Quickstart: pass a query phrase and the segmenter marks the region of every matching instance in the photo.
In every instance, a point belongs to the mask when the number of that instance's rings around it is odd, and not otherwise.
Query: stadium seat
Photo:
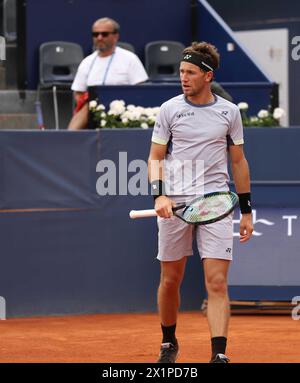
[[[4,0],[3,3],[3,33],[5,38],[8,42],[12,42],[16,41],[17,36],[16,29],[16,0]]]
[[[39,83],[37,95],[37,100],[39,101],[40,88],[52,88],[53,95],[55,122],[55,128],[59,129],[58,109],[57,100],[57,95],[56,93],[57,87],[64,88],[70,88],[76,74],[78,67],[84,56],[83,51],[81,46],[75,43],[59,41],[45,42],[40,46],[39,67]]]
[[[179,81],[179,65],[182,54],[185,47],[181,42],[173,41],[166,41],[163,40],[150,42],[145,46],[145,66],[149,76],[150,81]]]
[[[135,53],[135,49],[133,45],[129,43],[125,42],[118,41],[120,42],[117,43],[117,47],[118,46],[121,48],[131,51],[131,52]]]

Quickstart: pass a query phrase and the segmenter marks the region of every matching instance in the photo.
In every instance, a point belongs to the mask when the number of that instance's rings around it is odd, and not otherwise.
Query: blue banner
[[[229,275],[229,284],[241,286],[300,286],[300,242],[299,238],[300,230],[300,207],[294,208],[259,208],[253,210],[253,216],[254,230],[253,235],[249,242],[242,244],[239,243],[239,215],[236,213],[234,217],[234,253],[233,260]]]

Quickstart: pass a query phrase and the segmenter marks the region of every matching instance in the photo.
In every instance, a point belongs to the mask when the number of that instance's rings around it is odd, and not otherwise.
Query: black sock
[[[165,326],[161,324],[161,327],[163,335],[162,343],[171,343],[174,345],[178,344],[177,343],[176,336],[175,337],[176,324],[175,324],[171,326]]]
[[[225,337],[215,337],[211,338],[212,357],[213,359],[218,353],[225,354],[226,348],[227,338]]]

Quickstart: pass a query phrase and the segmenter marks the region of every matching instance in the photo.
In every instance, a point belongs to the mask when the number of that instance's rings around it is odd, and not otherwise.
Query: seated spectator
[[[87,127],[88,121],[88,98],[87,89],[89,86],[106,85],[134,85],[144,82],[148,80],[148,76],[140,60],[134,53],[116,46],[119,38],[120,25],[114,20],[106,17],[96,20],[92,27],[92,33],[95,52],[85,58],[78,67],[78,70],[71,88],[74,92],[74,96],[77,104],[74,114],[68,126],[68,130],[79,130]]]

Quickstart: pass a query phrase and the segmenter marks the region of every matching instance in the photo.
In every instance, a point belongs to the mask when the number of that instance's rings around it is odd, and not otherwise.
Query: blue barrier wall
[[[0,132],[0,160],[1,198],[0,225],[2,243],[0,277],[0,295],[6,299],[8,317],[76,313],[137,312],[156,311],[156,291],[159,279],[159,265],[156,259],[156,227],[155,220],[130,221],[128,213],[132,208],[152,206],[152,197],[138,196],[134,197],[120,196],[99,197],[96,192],[96,181],[99,176],[96,172],[96,165],[99,159],[110,159],[118,163],[119,152],[128,151],[128,162],[136,158],[145,159],[148,154],[151,131],[142,130],[123,131],[59,132]],[[202,284],[202,272],[199,261],[196,257],[189,263],[187,271],[189,275],[183,286],[183,309],[200,308],[204,295]]]
[[[144,209],[152,206],[152,196],[99,196],[96,191],[96,183],[100,175],[96,170],[97,162],[102,159],[113,160],[117,167],[125,165],[119,161],[119,152],[127,152],[127,164],[134,159],[147,159],[152,131],[139,129],[110,130],[71,132],[57,131],[29,132],[0,132],[0,181],[2,186],[0,196],[1,263],[0,274],[0,295],[6,299],[8,317],[76,313],[125,312],[156,311],[156,290],[159,278],[159,265],[155,258],[157,249],[156,240],[157,227],[155,219],[131,221],[127,213],[132,209]],[[300,277],[296,274],[300,266],[299,256],[300,246],[298,242],[300,206],[300,175],[299,171],[300,153],[297,148],[300,137],[300,129],[261,128],[257,129],[245,129],[246,151],[251,170],[256,232],[260,234],[242,247],[235,238],[235,258],[230,277],[230,294],[232,299],[280,299],[289,300],[300,293]],[[205,295],[201,264],[195,255],[189,260],[182,292],[182,310],[199,309]],[[287,215],[292,221],[290,236]],[[135,173],[128,173],[129,180]],[[264,153],[268,146],[268,158]]]
[[[182,93],[182,89],[180,83],[170,84],[146,84],[134,86],[99,86],[89,87],[90,100],[94,99],[108,107],[110,102],[116,99],[120,99],[124,100],[126,104],[132,104],[147,107],[152,107],[159,106],[165,101]],[[247,102],[249,106],[248,114],[249,116],[256,115],[264,105],[266,107],[269,105],[273,84],[265,82],[251,83],[243,83],[235,82],[233,83],[220,83],[224,88],[232,97],[234,103]]]

